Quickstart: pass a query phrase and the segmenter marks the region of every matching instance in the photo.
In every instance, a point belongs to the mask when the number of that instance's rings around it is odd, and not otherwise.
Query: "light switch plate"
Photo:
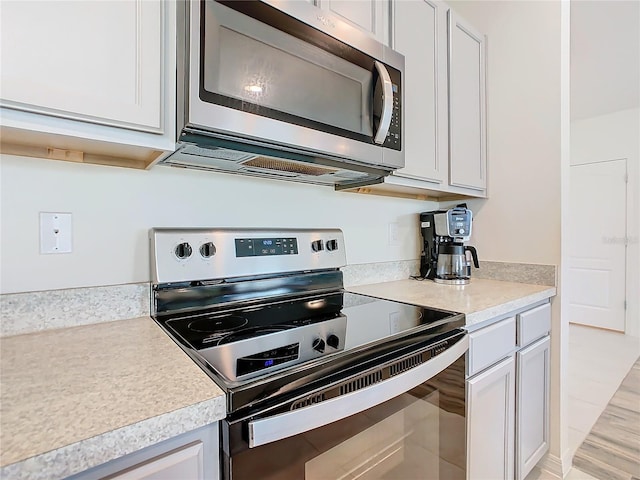
[[[68,253],[72,253],[72,213],[65,213],[40,212],[40,253],[45,254]]]

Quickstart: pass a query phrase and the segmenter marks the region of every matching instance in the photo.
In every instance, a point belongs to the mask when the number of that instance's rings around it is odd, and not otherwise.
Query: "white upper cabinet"
[[[28,2],[10,1],[2,3],[1,31],[2,51],[2,87],[0,91],[4,153],[22,153],[15,145],[21,145],[26,155],[31,151],[23,146],[47,147],[51,151],[80,150],[70,155],[73,159],[97,157],[136,157],[144,159],[143,166],[149,165],[152,157],[175,147],[175,3],[158,0],[86,1],[76,0]],[[137,151],[131,147],[145,147]]]
[[[382,43],[389,45],[389,0],[318,0],[314,3],[320,8],[331,12],[359,29],[369,33]]]
[[[485,48],[484,37],[452,11],[449,11],[449,73],[450,181],[450,185],[482,191],[486,188],[486,171],[485,144],[486,140],[485,123]]]
[[[386,178],[382,184],[356,189],[361,192],[430,199],[451,199],[465,197],[486,197],[487,168],[486,163],[485,98],[485,38],[451,10],[447,4],[438,0],[401,0],[392,2],[392,24],[391,47],[405,56],[403,116],[403,146],[405,154],[405,166]]]
[[[138,0],[137,1],[93,2],[80,1],[2,2],[2,100],[3,104],[19,109],[161,133],[162,55],[162,3]]]
[[[393,15],[396,27],[393,32],[393,48],[405,56],[404,87],[404,123],[405,167],[398,171],[396,175],[442,183],[447,181],[447,144],[448,140],[447,121],[447,38],[446,21],[448,8],[444,3],[431,0],[411,0],[393,2]]]

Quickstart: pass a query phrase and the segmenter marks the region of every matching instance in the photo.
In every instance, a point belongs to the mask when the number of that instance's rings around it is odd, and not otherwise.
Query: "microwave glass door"
[[[200,98],[208,102],[369,143],[373,143],[377,121],[380,80],[375,60],[337,40],[261,2],[228,2],[233,8],[256,8],[246,15],[218,2],[208,1],[202,3],[205,14],[201,16],[201,59]]]
[[[466,476],[465,415],[465,360],[463,356],[439,374],[414,388],[390,400],[357,414],[301,434],[254,448],[245,449],[230,459],[230,479],[235,480],[261,479],[268,480],[355,479],[385,479],[464,480]],[[356,394],[353,401],[358,401]]]

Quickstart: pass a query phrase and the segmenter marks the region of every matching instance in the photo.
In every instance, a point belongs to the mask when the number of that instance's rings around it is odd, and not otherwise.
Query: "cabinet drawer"
[[[515,317],[510,317],[495,324],[477,331],[470,334],[470,338],[468,362],[468,376],[472,376],[487,367],[495,363],[509,355],[514,351],[516,343],[516,321]]]
[[[517,346],[523,347],[544,336],[550,332],[551,322],[551,305],[548,303],[517,315]]]

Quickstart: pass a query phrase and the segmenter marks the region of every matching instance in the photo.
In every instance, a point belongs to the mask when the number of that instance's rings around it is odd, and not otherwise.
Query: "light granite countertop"
[[[0,477],[15,479],[61,478],[87,469],[180,434],[224,418],[226,405],[223,391],[148,317],[137,318],[8,337],[0,339],[2,386],[0,393]]]
[[[428,280],[414,280],[410,279],[350,287],[349,291],[385,299],[464,313],[466,317],[466,326],[469,331],[482,327],[490,323],[492,319],[538,302],[543,301],[555,295],[556,291],[555,287],[475,278],[468,285],[458,286],[437,284]]]
[[[108,322],[0,338],[0,354],[2,381],[0,393],[0,478],[31,480],[61,478],[77,473],[183,433],[222,419],[225,415],[225,397],[220,388],[147,316],[133,319]],[[557,290],[553,287],[475,278],[466,286],[440,285],[430,281],[402,280],[350,287],[346,290],[375,297],[465,313],[468,330],[480,328],[500,316],[554,296]]]

